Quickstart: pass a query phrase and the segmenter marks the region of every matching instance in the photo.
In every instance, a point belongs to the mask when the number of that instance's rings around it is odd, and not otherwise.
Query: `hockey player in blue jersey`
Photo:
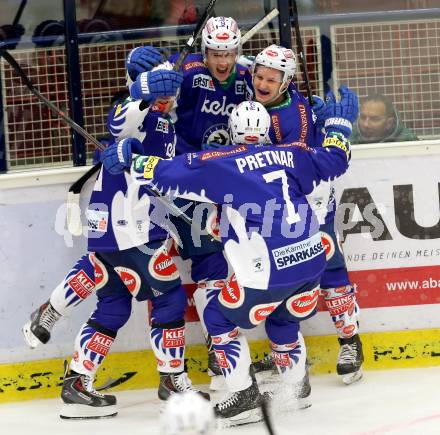
[[[181,284],[177,269],[167,250],[167,230],[159,225],[166,220],[167,208],[153,195],[141,191],[122,170],[131,160],[131,151],[151,152],[157,156],[168,157],[169,145],[175,142],[173,125],[166,113],[173,102],[161,99],[174,95],[181,84],[181,75],[170,70],[169,66],[149,73],[147,80],[152,99],[157,101],[143,111],[137,101],[129,101],[115,108],[112,126],[116,129],[114,120],[127,116],[141,121],[130,132],[119,129],[119,137],[129,133],[140,138],[129,137],[119,141],[114,153],[111,146],[102,153],[103,166],[97,178],[87,211],[88,231],[88,250],[95,252],[93,258],[98,301],[96,309],[81,329],[76,339],[74,355],[65,374],[61,396],[65,405],[60,413],[62,418],[91,418],[116,415],[116,400],[114,396],[100,394],[93,387],[93,378],[111,347],[119,329],[126,323],[131,313],[132,298],[142,301],[151,300],[152,312],[150,336],[152,348],[157,360],[160,374],[159,398],[165,400],[171,394],[192,389],[191,383],[184,370],[185,327],[183,318],[186,305],[186,293]]]
[[[336,329],[340,346],[337,364],[337,373],[341,375],[344,383],[349,384],[359,380],[362,376],[361,366],[363,361],[362,345],[359,336],[358,315],[359,311],[354,288],[349,279],[343,255],[340,249],[336,233],[334,220],[336,208],[334,187],[329,183],[321,183],[318,188],[311,193],[309,198],[320,220],[322,237],[326,247],[327,265],[320,282],[321,292]],[[265,49],[256,56],[252,69],[255,99],[266,107],[271,117],[270,139],[274,144],[306,139],[309,144],[320,144],[322,135],[321,130],[323,122],[313,123],[312,113],[307,101],[297,90],[293,82],[296,70],[296,60],[293,51],[273,44]],[[323,121],[328,118],[325,114],[326,107],[322,100],[316,97],[316,104],[312,108]],[[350,120],[340,119],[340,128],[348,138],[351,133],[352,123],[356,118],[352,116]],[[343,86],[341,92],[348,92]],[[337,120],[330,120],[326,122],[337,122]],[[330,97],[334,100],[334,96],[331,92]],[[356,98],[354,93],[351,98]]]
[[[259,103],[245,102],[235,108],[231,117],[231,134],[235,146],[219,150],[188,154],[166,161],[153,157],[137,157],[132,165],[139,182],[152,184],[161,191],[188,198],[222,205],[220,232],[227,256],[235,272],[219,292],[211,297],[204,314],[204,319],[213,340],[213,345],[229,391],[228,397],[215,406],[216,414],[229,426],[261,420],[259,407],[262,397],[249,369],[251,363],[246,340],[237,327],[251,328],[266,320],[266,330],[271,341],[273,354],[288,390],[294,392],[305,374],[305,355],[298,350],[303,344],[298,321],[310,317],[315,311],[319,289],[319,277],[325,267],[325,257],[317,220],[306,197],[321,180],[327,180],[342,174],[347,168],[350,153],[348,141],[336,126],[328,125],[322,148],[309,148],[306,144],[298,142],[273,146],[261,146],[266,142],[270,121],[269,115]],[[341,118],[349,108],[342,101],[331,106],[334,113],[342,108]],[[303,372],[296,370],[298,365],[304,367]]]
[[[201,53],[189,54],[180,68],[184,78],[173,116],[177,136],[176,155],[198,151],[208,144],[222,146],[229,144],[228,123],[229,116],[235,106],[241,102],[252,98],[251,76],[247,68],[236,63],[241,51],[241,33],[235,20],[228,17],[215,17],[208,20],[202,32]],[[193,228],[192,232],[206,234],[195,240],[188,226],[177,218],[172,219],[183,245],[178,251],[183,259],[192,258],[191,279],[199,285],[193,295],[209,347],[210,339],[206,334],[201,313],[207,302],[207,296],[226,278],[228,269],[216,231],[215,219],[216,211],[214,206],[204,211],[198,228]],[[130,74],[135,83],[131,87],[131,95],[138,100],[143,98],[141,83],[143,74]],[[220,374],[220,369],[216,366],[213,352],[208,352],[209,375]],[[176,204],[186,209],[185,213],[191,216],[197,204],[188,207],[188,202],[177,198]],[[213,389],[217,388],[215,380],[210,384]],[[170,57],[171,62],[176,61],[177,55]]]
[[[41,344],[46,344],[50,339],[52,330],[56,322],[62,317],[70,315],[74,308],[95,292],[95,282],[93,256],[89,253],[81,257],[51,293],[49,300],[44,303],[31,313],[30,320],[23,326],[22,331],[26,342],[32,349]],[[146,111],[137,111],[138,104],[128,103],[126,100],[129,95],[123,94],[121,99],[116,93],[110,105],[107,128],[113,133],[110,143],[115,139],[119,140],[125,137],[135,137],[142,141],[145,136],[145,129],[137,129],[141,124]],[[128,54],[126,63],[127,75],[136,76],[141,72],[150,71],[164,60],[162,55],[156,48],[149,46],[143,46],[142,50],[134,49]],[[175,140],[167,146],[166,156],[170,157],[174,156]],[[95,153],[92,164],[98,164],[100,153]],[[127,124],[127,115],[132,119]],[[134,117],[130,117],[132,112],[134,110]]]

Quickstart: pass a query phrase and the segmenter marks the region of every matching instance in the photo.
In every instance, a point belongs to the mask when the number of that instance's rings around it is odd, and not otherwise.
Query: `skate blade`
[[[248,424],[255,423],[259,422],[263,420],[263,416],[261,408],[256,408],[251,410],[245,411],[233,417],[227,418],[217,418],[216,422],[217,424],[217,429],[223,429]]]
[[[97,407],[85,405],[75,404],[64,404],[60,412],[60,418],[65,419],[94,419],[111,417],[116,416],[118,412],[117,407],[113,405],[101,407]]]
[[[22,328],[22,333],[26,342],[29,347],[33,349],[37,347],[37,346],[41,344],[41,341],[32,333],[31,328],[31,321],[28,321]]]
[[[342,376],[342,380],[345,385],[350,385],[362,379],[363,377],[363,373],[361,369],[359,369],[359,370],[353,373],[350,373]]]
[[[212,376],[211,378],[210,385],[209,389],[212,391],[223,391],[227,389],[226,384],[224,376],[220,375],[216,375],[218,376]]]

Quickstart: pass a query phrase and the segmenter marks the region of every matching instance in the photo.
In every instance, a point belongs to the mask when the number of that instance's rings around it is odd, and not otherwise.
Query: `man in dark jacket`
[[[396,142],[418,140],[417,136],[410,130],[404,126],[397,112],[390,99],[383,95],[375,94],[367,97],[360,103],[360,112],[358,120],[354,127],[350,140],[352,144],[360,144],[384,142]]]

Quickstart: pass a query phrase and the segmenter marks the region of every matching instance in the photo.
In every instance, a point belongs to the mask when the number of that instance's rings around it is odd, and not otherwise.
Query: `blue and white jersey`
[[[98,174],[87,211],[88,230],[88,251],[119,251],[142,245],[150,241],[165,239],[168,233],[156,224],[167,221],[167,210],[159,200],[145,190],[139,191],[139,185],[135,184],[128,173],[112,175],[102,167]],[[163,114],[154,106],[142,111],[139,108],[139,102],[128,99],[123,103],[115,106],[108,115],[108,127],[115,140],[119,141],[127,137],[137,137],[142,143],[144,153],[164,158],[168,158],[174,155],[176,137],[173,124],[169,116]]]
[[[189,54],[181,67],[184,77],[177,103],[177,107],[173,115],[177,136],[176,155],[188,152],[195,152],[200,150],[202,144],[215,142],[225,146],[230,143],[228,131],[228,121],[230,113],[236,105],[243,101],[252,99],[253,93],[251,76],[247,68],[237,64],[235,70],[225,84],[221,83],[213,77],[204,63],[202,54]],[[177,55],[170,58],[170,62],[175,62]]]
[[[211,202],[222,205],[220,220],[220,233],[226,254],[236,274],[238,282],[243,286],[260,289],[279,289],[318,278],[325,266],[325,257],[316,217],[312,211],[306,197],[321,180],[328,180],[342,174],[348,167],[349,142],[342,137],[336,135],[325,139],[323,148],[310,148],[301,142],[267,146],[255,145],[228,146],[220,151],[208,151],[179,156],[171,160],[161,160],[151,157],[146,161],[144,174],[135,176],[141,184],[150,181],[165,193],[170,189],[178,196],[203,202]],[[133,166],[138,167],[144,164],[141,157]]]
[[[314,115],[307,100],[297,89],[292,82],[287,89],[287,99],[278,106],[266,107],[271,118],[271,126],[269,132],[270,141],[275,144],[293,142],[303,142],[312,147],[320,147],[323,141],[324,135],[317,127],[314,121]],[[330,182],[321,182],[308,197],[310,203],[321,224],[333,220],[336,207],[334,189]]]
[[[308,102],[305,98],[297,89],[295,85],[291,83],[286,92],[286,99],[279,105],[267,107],[266,108],[271,118],[271,126],[269,132],[269,136],[273,144],[296,142],[300,142],[307,143],[310,147],[321,146],[323,135],[315,125],[313,113]]]

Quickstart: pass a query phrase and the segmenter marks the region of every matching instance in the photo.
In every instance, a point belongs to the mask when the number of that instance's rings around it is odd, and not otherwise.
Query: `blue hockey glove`
[[[103,165],[108,172],[113,175],[122,173],[125,168],[130,168],[132,160],[132,153],[142,153],[142,144],[138,139],[132,138],[126,138],[119,142],[112,144],[101,153],[101,160]]]
[[[137,100],[142,99],[148,103],[160,97],[175,96],[177,93],[183,80],[183,73],[161,69],[154,71],[141,73],[131,87],[130,92],[131,97]]]
[[[151,46],[142,46],[131,50],[127,57],[126,61],[126,65],[127,71],[132,81],[135,81],[137,77],[140,73],[147,72],[162,62],[163,62],[163,57],[161,53],[155,48]]]
[[[330,117],[331,117],[331,111],[329,106],[327,106],[323,99],[318,96],[313,95],[315,96],[312,97],[314,103],[312,107],[312,109],[316,116],[316,125],[319,129],[320,131],[323,127],[324,129],[325,120]]]
[[[340,132],[347,138],[351,135],[352,129],[352,125],[356,120],[358,116],[359,110],[358,98],[355,92],[344,86],[339,87],[340,100],[338,103],[334,94],[331,90],[327,95],[327,99],[325,113],[325,119],[324,128],[326,132],[333,131]]]

